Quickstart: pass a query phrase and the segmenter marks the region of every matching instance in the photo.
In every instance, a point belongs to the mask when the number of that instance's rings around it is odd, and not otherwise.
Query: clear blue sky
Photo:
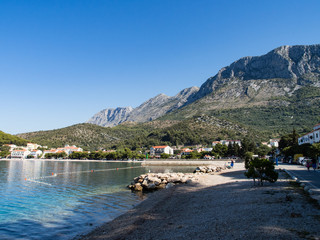
[[[320,43],[320,1],[269,0],[235,1],[193,0],[100,0],[67,0],[40,0],[36,1],[0,0],[0,73],[1,101],[0,130],[11,134],[31,131],[55,129],[83,122],[102,109],[129,106],[136,107],[146,100],[160,93],[172,96],[184,88],[201,85],[208,78],[216,74],[219,69],[230,64],[241,57],[261,55],[281,45],[314,44]]]

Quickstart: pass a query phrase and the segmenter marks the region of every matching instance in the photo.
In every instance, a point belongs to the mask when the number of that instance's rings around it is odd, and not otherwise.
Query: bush
[[[276,182],[278,178],[278,174],[274,169],[274,164],[270,161],[266,159],[263,159],[255,158],[248,163],[248,167],[246,173],[245,171],[245,175],[249,178],[253,178],[254,182],[254,186],[255,184],[255,179],[258,179],[258,183],[259,185],[263,185],[263,181]]]

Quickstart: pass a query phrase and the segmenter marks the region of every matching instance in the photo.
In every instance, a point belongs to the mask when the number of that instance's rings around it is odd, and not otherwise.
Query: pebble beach
[[[96,239],[197,239],[320,239],[320,209],[318,204],[314,202],[297,186],[292,183],[284,172],[280,172],[278,181],[274,183],[267,183],[263,186],[254,186],[252,180],[245,177],[243,163],[237,163],[234,168],[212,174],[197,174],[197,180],[189,184],[180,184],[167,189],[159,190],[151,194],[140,204],[114,220],[106,223],[86,235],[76,237],[83,240]]]

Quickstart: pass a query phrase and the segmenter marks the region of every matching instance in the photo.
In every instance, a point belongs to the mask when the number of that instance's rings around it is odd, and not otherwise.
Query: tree
[[[166,153],[161,153],[160,157],[161,155],[161,159],[168,159],[170,155]]]
[[[256,153],[257,153],[259,157],[262,157],[266,155],[271,152],[272,149],[269,147],[265,145],[261,145],[256,149]]]
[[[263,185],[263,181],[276,182],[278,178],[278,174],[274,169],[274,164],[270,161],[266,159],[255,158],[249,162],[248,170],[244,173],[247,178],[253,178],[254,182],[254,186],[255,184],[255,179],[258,179],[258,183],[259,185]]]

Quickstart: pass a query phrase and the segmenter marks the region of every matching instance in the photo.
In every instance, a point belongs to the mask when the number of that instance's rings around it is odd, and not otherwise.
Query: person
[[[311,165],[309,160],[307,160],[306,165],[306,166],[308,170],[309,172],[310,170]]]
[[[314,159],[312,159],[312,167],[315,172],[316,169],[316,160]]]
[[[235,161],[231,160],[231,164],[230,165],[232,169],[234,165],[234,162]]]

